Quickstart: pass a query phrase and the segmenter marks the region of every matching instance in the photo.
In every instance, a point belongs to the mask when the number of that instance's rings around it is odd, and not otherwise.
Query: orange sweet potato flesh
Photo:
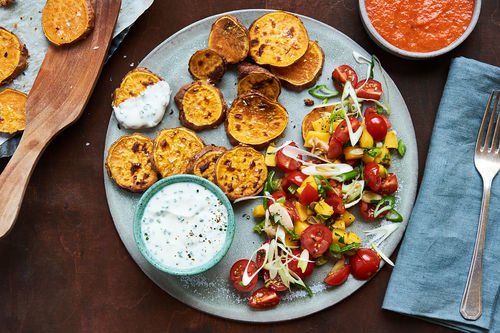
[[[159,76],[153,73],[147,69],[142,67],[139,67],[128,72],[122,80],[120,87],[115,90],[112,96],[113,99],[112,106],[117,106],[126,100],[132,97],[136,97],[150,85],[152,85],[162,80]]]
[[[206,48],[201,50],[196,51],[191,57],[189,61],[189,66],[188,68],[190,73],[194,79],[203,80],[207,80],[213,83],[219,82],[222,78],[226,70],[226,61],[224,57],[216,51],[210,48]]]
[[[285,108],[279,103],[266,97],[256,91],[238,96],[233,102],[228,112],[225,123],[226,133],[231,144],[236,145],[239,143],[252,146],[259,150],[265,147],[283,133],[288,123],[288,114]]]
[[[249,33],[246,27],[235,17],[231,15],[223,15],[213,23],[209,36],[208,43],[208,47],[214,49],[226,59],[227,63],[232,64],[238,63],[247,57],[249,49]]]
[[[266,69],[261,67],[247,62],[238,63],[238,74],[239,72],[237,88],[238,96],[251,90],[255,90],[260,92],[267,97],[276,101],[281,92],[281,84],[278,78]]]
[[[301,91],[307,88],[314,86],[321,74],[325,58],[323,51],[317,42],[309,41],[309,46],[305,54],[298,61],[291,65],[286,67],[271,67],[271,72],[278,77],[286,88],[296,91]]]
[[[16,77],[28,67],[27,59],[28,55],[28,51],[26,47],[15,34],[1,27],[0,28],[0,85],[7,84],[11,82]]]
[[[22,131],[25,128],[26,116],[25,106],[27,95],[14,89],[7,88],[0,91],[0,132],[12,134]]]
[[[228,150],[221,146],[210,145],[206,146],[193,156],[188,164],[187,168],[187,172],[204,178],[212,182],[215,182],[215,166],[217,161],[222,154]]]
[[[13,1],[14,0],[0,0],[0,7],[6,6],[10,5]]]
[[[250,40],[250,46],[249,55],[257,64],[281,67],[285,67],[294,63],[298,60],[305,54],[308,47],[309,38],[306,29],[300,19],[295,15],[285,12],[277,11],[265,15],[255,20],[249,28]]]
[[[42,15],[42,25],[45,36],[50,42],[58,46],[67,44],[71,44],[83,39],[91,32],[94,26],[94,11],[90,0],[47,0]]]

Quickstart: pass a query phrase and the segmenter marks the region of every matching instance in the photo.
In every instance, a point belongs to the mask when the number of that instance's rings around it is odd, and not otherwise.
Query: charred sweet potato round
[[[248,146],[237,146],[222,154],[217,161],[215,168],[216,178],[216,183],[223,191],[227,195],[229,199],[233,201],[239,198],[255,195],[261,191],[267,177],[267,168],[263,154]]]
[[[87,37],[94,27],[94,10],[90,0],[47,0],[42,15],[42,27],[45,35],[48,40],[55,45],[59,46],[74,43]]]
[[[246,27],[235,17],[231,15],[223,15],[214,22],[211,29],[208,40],[208,47],[214,49],[226,59],[227,63],[232,64],[238,63],[247,57],[249,49],[249,33]]]
[[[201,50],[196,51],[191,57],[189,61],[189,66],[188,68],[190,73],[194,79],[203,80],[207,80],[213,83],[219,82],[222,78],[226,70],[226,61],[224,57],[216,51],[210,48],[206,48]]]
[[[113,103],[112,101],[112,106],[116,107],[117,106],[126,100],[132,97],[136,97],[149,86],[154,84],[162,80],[159,76],[153,73],[146,68],[139,67],[128,72],[122,80],[119,88],[115,89],[112,95]]]
[[[328,105],[324,106],[320,106],[315,108],[304,117],[301,128],[301,130],[302,136],[305,142],[307,135],[308,132],[313,130],[313,122],[323,117],[323,116],[328,114],[328,115],[332,113],[335,107],[335,105]]]
[[[215,128],[224,121],[227,109],[227,105],[220,90],[206,81],[198,80],[182,87],[176,95],[174,99],[179,111],[179,118],[182,125],[196,131],[200,131],[209,128]]]
[[[14,0],[0,0],[0,7],[6,6],[10,5],[13,1]]]
[[[154,140],[153,155],[153,160],[157,171],[164,177],[170,176],[176,174],[182,174],[187,173],[187,167],[190,160],[194,155],[204,147],[204,142],[192,131],[182,127],[177,128],[172,128],[164,129],[159,132]]]
[[[268,65],[280,67],[285,67],[294,63],[304,55],[308,47],[309,38],[306,29],[300,19],[295,15],[286,12],[276,11],[264,15],[253,22],[249,29],[250,39],[250,47],[249,54],[256,63],[262,65]]]
[[[237,88],[238,96],[251,90],[255,90],[260,92],[267,97],[276,101],[281,92],[281,85],[279,79],[265,68],[247,62],[243,62],[238,65],[238,74],[239,72]]]
[[[278,67],[272,66],[270,71],[274,74],[281,80],[283,85],[290,90],[299,91],[314,86],[321,74],[324,62],[324,53],[318,43],[313,41],[309,41],[309,46],[303,57],[302,57],[292,65],[285,67]]]
[[[153,148],[153,143],[151,139],[139,133],[135,133],[131,135],[121,137],[110,146],[105,165],[108,175],[111,178],[121,187],[129,190],[133,192],[142,192],[149,188],[154,183],[158,180],[158,176],[152,164],[151,159]]]
[[[288,114],[285,108],[279,103],[268,98],[257,92],[250,92],[246,94],[238,96],[233,102],[227,114],[225,125],[227,135],[231,144],[236,145],[240,143],[252,146],[259,150],[262,149],[272,141],[282,134],[286,127],[288,122]]]
[[[206,146],[193,156],[189,162],[187,168],[187,172],[207,179],[212,182],[215,182],[215,165],[217,161],[222,154],[228,150],[224,147],[212,145],[208,145],[210,146]]]
[[[13,89],[7,88],[0,91],[0,132],[12,134],[22,131],[25,127],[26,117],[25,105],[27,97],[28,96],[24,93]]]
[[[15,78],[23,71],[27,68],[28,64],[27,59],[28,55],[28,51],[26,47],[17,36],[17,35],[1,27],[0,28],[0,85],[7,84],[11,82]]]

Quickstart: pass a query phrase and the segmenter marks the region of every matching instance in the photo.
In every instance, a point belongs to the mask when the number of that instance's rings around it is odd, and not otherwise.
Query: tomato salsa
[[[389,43],[403,50],[414,52],[432,52],[448,46],[462,35],[470,24],[473,14],[474,0],[365,0],[365,5],[368,16],[376,31]]]

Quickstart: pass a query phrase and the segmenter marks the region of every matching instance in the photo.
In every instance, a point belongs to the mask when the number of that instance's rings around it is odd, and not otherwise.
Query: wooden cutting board
[[[107,54],[120,8],[121,0],[99,0],[94,2],[95,16],[95,27],[86,39],[70,46],[58,47],[50,45],[37,77],[29,94],[26,104],[26,127],[18,147],[0,176],[0,238],[6,235],[15,223],[30,176],[41,154],[55,135],[76,121],[81,115],[89,99],[101,71]]]

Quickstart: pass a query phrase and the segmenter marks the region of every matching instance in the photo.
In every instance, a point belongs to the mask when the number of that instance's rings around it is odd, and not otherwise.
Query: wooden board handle
[[[34,132],[25,132],[16,151],[9,161],[7,165],[0,176],[0,238],[4,237],[10,231],[16,220],[22,203],[23,197],[33,170],[41,154],[47,145],[50,138],[31,135],[30,134]]]

